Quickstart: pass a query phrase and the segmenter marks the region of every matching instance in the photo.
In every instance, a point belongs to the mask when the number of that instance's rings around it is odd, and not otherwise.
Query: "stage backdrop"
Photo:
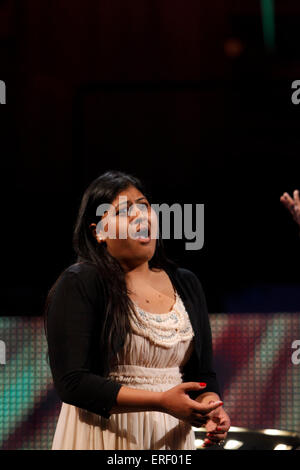
[[[294,364],[292,360],[293,349],[291,344],[296,340],[300,340],[300,314],[275,313],[271,314],[210,314],[214,342],[215,364],[218,374],[226,409],[231,417],[232,425],[255,429],[274,428],[300,432],[300,365]],[[0,450],[20,449],[50,449],[61,404],[52,384],[51,373],[46,358],[47,347],[42,317],[0,317],[0,350],[1,354],[0,377]]]

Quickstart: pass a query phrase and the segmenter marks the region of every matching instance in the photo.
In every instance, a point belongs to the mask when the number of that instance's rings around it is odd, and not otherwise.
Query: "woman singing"
[[[45,329],[47,337],[49,360],[55,388],[62,402],[52,446],[53,450],[121,450],[195,449],[195,437],[192,426],[205,426],[207,433],[204,445],[223,442],[230,426],[230,420],[222,405],[218,384],[212,365],[212,347],[211,332],[204,293],[196,275],[188,269],[181,268],[165,256],[156,213],[151,206],[140,181],[136,178],[119,171],[108,171],[93,181],[83,195],[73,235],[73,243],[77,258],[76,263],[66,268],[49,291],[45,308]],[[99,217],[97,209],[107,203],[107,209]],[[104,228],[115,227],[115,236]]]

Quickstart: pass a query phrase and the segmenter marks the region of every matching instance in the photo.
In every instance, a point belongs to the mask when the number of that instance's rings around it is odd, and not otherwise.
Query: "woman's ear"
[[[100,242],[105,241],[101,238],[100,234],[97,234],[96,231],[96,225],[95,223],[91,223],[89,227],[91,230],[93,235],[96,239],[98,243],[102,243]]]

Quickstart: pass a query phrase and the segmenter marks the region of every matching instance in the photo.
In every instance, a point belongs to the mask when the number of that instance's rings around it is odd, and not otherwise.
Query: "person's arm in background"
[[[300,203],[299,190],[294,190],[293,195],[293,199],[286,191],[280,198],[280,200],[287,209],[288,209],[292,216],[294,220],[298,225],[300,228]],[[300,232],[299,230],[299,234],[300,236]]]

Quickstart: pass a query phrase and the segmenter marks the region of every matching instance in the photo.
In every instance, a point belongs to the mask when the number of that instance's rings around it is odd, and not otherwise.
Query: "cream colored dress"
[[[129,387],[153,391],[165,391],[182,382],[180,367],[184,365],[189,358],[192,351],[194,333],[189,318],[179,294],[176,292],[175,304],[169,313],[159,314],[149,313],[139,308],[136,304],[130,318],[133,333],[131,342],[126,341],[124,348],[119,353],[109,375],[113,379]],[[109,419],[63,402],[57,424],[51,450],[195,450],[195,434],[190,424],[165,413],[153,411],[112,414]]]

